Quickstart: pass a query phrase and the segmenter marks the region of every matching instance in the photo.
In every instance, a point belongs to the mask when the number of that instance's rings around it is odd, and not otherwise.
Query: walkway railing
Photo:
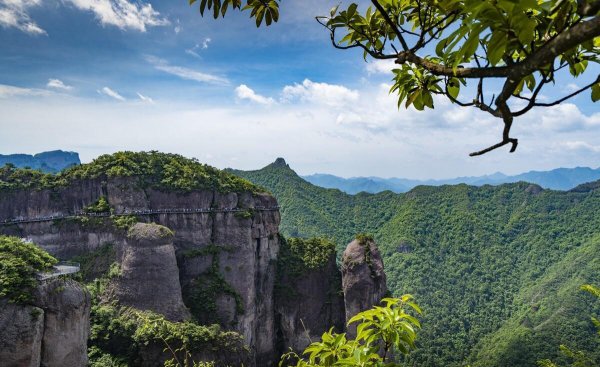
[[[38,279],[43,281],[63,275],[72,274],[76,273],[80,271],[80,264],[72,262],[60,262],[53,266],[52,270],[48,272],[38,273],[37,276]]]
[[[57,220],[72,219],[83,216],[90,217],[131,216],[129,215],[140,216],[166,214],[191,214],[212,213],[235,212],[260,211],[279,211],[279,206],[274,207],[257,207],[244,209],[238,208],[198,208],[194,209],[186,208],[158,209],[130,210],[125,210],[119,213],[111,213],[109,212],[97,213],[81,211],[71,214],[47,216],[30,218],[19,218],[7,219],[0,221],[0,225],[8,225],[26,223],[44,222]]]

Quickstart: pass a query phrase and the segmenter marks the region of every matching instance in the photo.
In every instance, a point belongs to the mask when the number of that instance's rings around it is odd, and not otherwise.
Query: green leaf
[[[595,84],[594,84],[591,89],[591,98],[593,102],[598,102],[596,101],[600,100],[600,82]]]
[[[460,83],[457,78],[452,78],[448,83],[447,87],[448,93],[451,97],[455,99],[458,97],[460,90]]]
[[[356,9],[357,11],[358,4],[354,3],[352,3],[348,8],[347,13],[348,19],[353,18],[356,13]]]
[[[491,38],[488,43],[488,59],[491,65],[495,66],[501,61],[504,54],[506,50],[508,43],[508,37],[504,31],[498,31],[493,33]]]

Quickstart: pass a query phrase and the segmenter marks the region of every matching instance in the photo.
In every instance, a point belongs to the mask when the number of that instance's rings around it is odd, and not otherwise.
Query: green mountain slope
[[[405,194],[390,193],[347,195],[338,190],[320,188],[301,179],[281,159],[261,170],[234,173],[270,190],[278,198],[282,211],[282,233],[295,236],[328,236],[336,242],[339,251],[357,232],[369,232],[375,236],[384,257],[389,288],[394,294],[413,293],[426,311],[423,330],[420,334],[420,350],[411,358],[420,366],[532,366],[541,358],[560,360],[558,345],[562,343],[587,351],[600,366],[600,354],[589,314],[600,311],[599,307],[577,289],[582,283],[600,283],[600,191],[586,190],[579,192],[542,191],[538,186],[524,183],[476,187],[464,185],[433,187],[417,187]]]

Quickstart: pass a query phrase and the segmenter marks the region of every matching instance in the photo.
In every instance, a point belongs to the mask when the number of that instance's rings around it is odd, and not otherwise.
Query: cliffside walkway
[[[60,262],[53,267],[52,271],[48,272],[38,273],[37,278],[42,281],[54,278],[63,275],[72,274],[76,273],[80,271],[80,264],[71,262]]]
[[[235,212],[262,211],[278,211],[280,207],[259,207],[243,209],[239,208],[202,208],[192,209],[184,208],[162,209],[127,210],[120,213],[112,213],[108,212],[100,213],[96,213],[81,211],[74,214],[69,214],[48,216],[28,218],[19,218],[7,219],[0,221],[0,225],[10,225],[27,223],[44,222],[69,219],[75,219],[79,217],[99,217],[122,216],[145,216],[165,214],[185,214],[218,213]]]

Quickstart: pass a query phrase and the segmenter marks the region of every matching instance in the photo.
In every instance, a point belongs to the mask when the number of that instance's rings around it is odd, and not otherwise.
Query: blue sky
[[[394,96],[388,96],[390,63],[363,62],[360,53],[332,49],[327,34],[314,20],[315,15],[324,14],[338,2],[320,0],[282,1],[281,22],[269,28],[256,28],[246,15],[232,12],[220,21],[200,17],[197,8],[187,6],[187,1],[75,0],[0,0],[0,153],[32,153],[52,149],[77,150],[86,162],[100,154],[123,150],[161,150],[191,156],[218,167],[258,168],[282,156],[301,174],[324,172],[347,176],[369,176],[435,178],[485,174],[500,171],[508,173],[568,166],[600,166],[600,115],[586,93],[554,109],[535,110],[517,121],[513,133],[522,142],[516,154],[500,150],[479,158],[468,158],[468,153],[498,141],[500,122],[479,111],[455,106],[437,99],[435,111],[396,110]],[[584,84],[585,80],[562,79],[544,96],[548,99]]]

